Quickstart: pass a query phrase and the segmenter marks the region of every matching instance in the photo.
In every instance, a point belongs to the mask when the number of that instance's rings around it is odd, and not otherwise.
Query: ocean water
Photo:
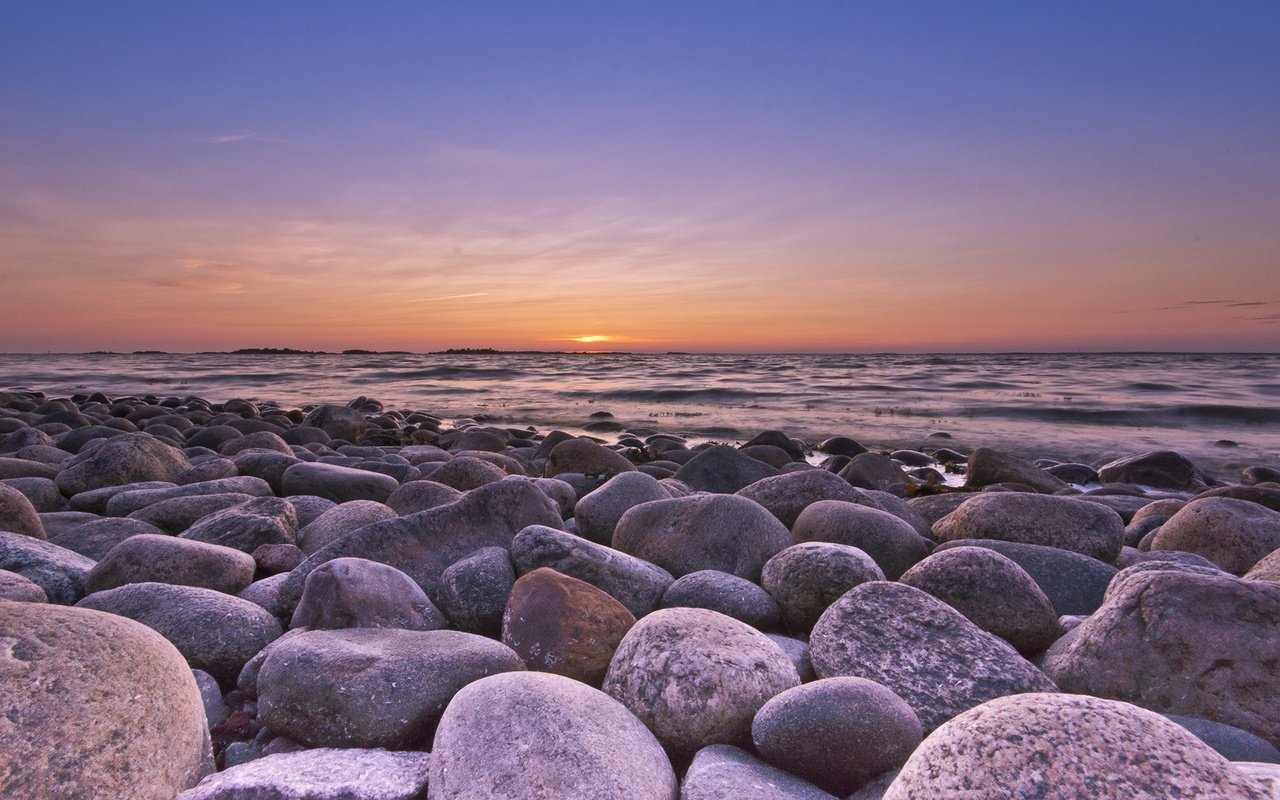
[[[343,403],[361,395],[376,398],[389,408],[424,411],[449,419],[481,416],[501,425],[580,431],[594,412],[607,411],[627,427],[722,441],[741,441],[772,427],[814,444],[831,435],[847,435],[876,448],[997,447],[1026,455],[1092,463],[1154,449],[1175,449],[1225,476],[1251,463],[1280,466],[1280,354],[1139,354],[742,355],[738,354],[371,354],[357,355],[98,354],[0,355],[0,388],[27,388],[60,397],[99,389],[110,395],[200,396],[215,403],[237,397],[295,407],[324,402]]]

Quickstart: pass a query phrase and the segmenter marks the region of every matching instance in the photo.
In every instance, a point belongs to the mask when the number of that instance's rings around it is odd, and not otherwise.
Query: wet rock
[[[1280,652],[1280,586],[1263,582],[1154,569],[1131,577],[1110,596],[1105,604],[1045,656],[1044,669],[1064,690],[1132,702],[1152,710],[1199,717],[1240,727],[1280,747],[1280,694],[1277,690],[1276,654]]]
[[[614,598],[592,585],[546,568],[539,568],[522,576],[513,586],[502,621],[502,641],[517,653],[531,670],[554,673],[595,686],[600,685],[618,644],[635,623],[635,617]]]
[[[896,580],[899,576],[928,553],[929,543],[905,521],[887,512],[864,505],[835,500],[827,500],[814,503],[801,512],[794,525],[793,534],[797,542],[826,542],[859,548],[868,554],[882,570],[887,578]]]
[[[370,500],[384,503],[400,485],[395,478],[375,472],[331,464],[302,462],[291,465],[284,471],[281,481],[281,495],[313,495],[329,499],[339,504],[355,500]]]
[[[669,499],[671,495],[654,477],[640,472],[623,472],[611,478],[599,488],[583,496],[574,507],[573,513],[579,535],[596,543],[607,545],[611,543],[618,521],[627,510],[642,503],[657,500]]]
[[[621,454],[589,440],[574,438],[560,442],[552,448],[546,458],[543,477],[554,477],[567,473],[575,473],[585,475],[610,476],[635,470],[635,466]]]
[[[123,541],[102,557],[87,574],[86,592],[91,594],[132,583],[151,582],[202,587],[233,595],[248,587],[253,580],[256,565],[252,557],[240,551],[225,547],[155,534],[140,534]]]
[[[37,800],[69,798],[135,798],[139,800],[168,800],[212,770],[212,756],[201,696],[187,664],[168,642],[141,625],[122,618],[81,609],[0,601],[0,648],[7,654],[0,662],[0,719],[4,719],[4,747],[0,749],[0,796]]]
[[[1211,497],[1191,501],[1160,527],[1151,544],[1152,551],[1167,550],[1190,552],[1203,556],[1227,571],[1237,574],[1244,574],[1266,555],[1280,548],[1280,513],[1251,502],[1225,497]]]
[[[835,800],[834,796],[799,778],[775,767],[732,745],[717,744],[705,747],[698,751],[690,765],[681,788],[681,800]]]
[[[87,577],[95,562],[76,553],[40,539],[0,530],[0,569],[18,574],[38,585],[43,589],[50,603],[68,605],[72,604],[84,596]]]
[[[1031,577],[1013,561],[992,550],[979,547],[958,547],[932,554],[906,572],[899,580],[904,584],[924,591],[959,611],[978,627],[1003,639],[1025,654],[1040,653],[1063,633],[1053,606]]]
[[[824,542],[805,542],[785,549],[767,562],[762,572],[761,585],[776,600],[791,631],[807,632],[830,605],[851,588],[865,582],[885,579],[883,572],[870,556],[856,547]]]
[[[924,737],[920,719],[908,704],[886,687],[873,681],[851,677],[837,677],[820,680],[782,692],[764,705],[756,715],[752,728],[754,746],[766,761],[842,797],[858,789],[874,777],[903,765]]]
[[[675,477],[695,490],[723,494],[732,494],[759,480],[778,475],[778,469],[757,460],[730,446],[724,445],[715,445],[701,450],[675,473]]]
[[[299,530],[296,539],[299,547],[303,553],[310,555],[348,534],[373,523],[397,517],[396,512],[386,504],[368,500],[356,500],[336,505],[325,511],[309,524]]]
[[[907,486],[912,483],[901,468],[886,456],[876,453],[864,453],[853,457],[839,472],[839,476],[855,487],[884,491],[899,495],[903,494]]]
[[[524,529],[516,536],[511,545],[511,558],[518,572],[524,574],[541,567],[549,567],[561,573],[584,581],[606,592],[618,600],[637,618],[656,609],[663,594],[675,579],[669,572],[651,563],[616,550],[546,526],[535,525]]]
[[[1057,689],[1051,680],[1019,655],[1008,643],[978,628],[950,606],[913,587],[887,582],[871,582],[855,587],[829,607],[816,624],[810,637],[811,658],[818,677],[854,676],[884,684],[911,705],[928,731],[961,712],[1001,695]],[[886,627],[884,620],[894,620],[892,627]]]
[[[337,558],[320,565],[309,573],[305,581],[302,596],[292,617],[290,628],[306,627],[312,629],[375,628],[393,628],[424,631],[445,628],[446,622],[444,616],[410,577],[394,567],[360,558]]]
[[[1098,480],[1098,472],[1088,465],[1076,463],[1063,463],[1044,468],[1046,472],[1070,484],[1081,485],[1092,483]]]
[[[435,723],[454,694],[467,684],[493,673],[524,669],[522,661],[508,647],[485,638],[454,631],[414,631],[386,628],[353,628],[340,630],[308,631],[278,642],[268,651],[256,679],[260,718],[269,729],[311,747],[382,747],[392,749],[427,749]]]
[[[1079,553],[1107,562],[1115,561],[1123,545],[1124,525],[1118,514],[1108,508],[1067,497],[1043,496],[1021,493],[983,493],[972,498],[934,525],[934,537],[941,542],[974,539],[991,539],[1047,546]]]
[[[502,619],[516,577],[508,551],[500,547],[489,547],[477,551],[459,560],[444,570],[436,596],[437,602],[454,627],[463,631],[497,638],[501,636]]]
[[[604,691],[627,706],[659,739],[676,760],[686,760],[706,744],[747,744],[751,722],[760,707],[776,694],[800,684],[798,674],[788,657],[768,638],[743,623],[706,609],[677,608],[656,611],[637,622],[619,646],[604,681]]]
[[[185,455],[179,450],[143,433],[128,433],[101,440],[100,444],[86,448],[63,464],[55,480],[63,494],[69,496],[99,488],[148,481],[172,481],[191,465]]]
[[[48,539],[37,511],[28,498],[18,489],[0,482],[0,531],[7,531],[41,540]]]
[[[793,542],[790,532],[761,506],[747,499],[731,495],[693,495],[686,497],[652,501],[629,509],[619,521],[614,534],[613,548],[658,565],[677,577],[703,569],[714,569],[756,581],[765,562]]]
[[[987,448],[976,448],[969,457],[967,464],[966,486],[973,488],[980,488],[995,484],[1008,483],[1016,483],[1028,486],[1038,492],[1049,494],[1067,488],[1067,483],[1026,461],[1011,455]]]
[[[256,604],[209,589],[149,582],[132,584],[89,595],[78,606],[129,618],[156,631],[176,647],[192,667],[210,673],[224,688],[232,686],[245,663],[266,645],[281,635],[281,627],[275,618]]]
[[[177,800],[417,800],[426,796],[430,761],[430,754],[353,748],[317,748],[298,752],[268,755],[208,777],[195,788],[179,795]]]
[[[1128,704],[1065,694],[1027,694],[1000,698],[970,710],[942,726],[917,749],[883,797],[887,800],[935,800],[988,797],[1095,798],[1099,800],[1166,800],[1171,797],[1213,797],[1264,800],[1267,796],[1261,788],[1188,732],[1160,716]]]
[[[352,443],[358,443],[362,441],[368,426],[366,419],[360,411],[343,406],[327,404],[317,407],[308,413],[304,420],[303,425],[321,429],[330,437]]]
[[[674,772],[658,741],[626,708],[602,692],[577,681],[546,673],[513,672],[480,679],[458,692],[443,715],[433,745],[430,784],[431,797],[441,800],[519,800],[552,795],[563,800],[676,800],[678,788]]]
[[[781,610],[775,600],[760,586],[743,578],[716,570],[701,570],[683,576],[670,585],[664,594],[660,604],[664,608],[686,607],[710,609],[743,622],[758,630],[769,631],[777,629],[782,621]]]
[[[219,545],[250,553],[264,544],[294,544],[298,528],[297,513],[293,506],[282,498],[265,497],[251,500],[216,513],[202,519],[180,535],[182,539]]]
[[[1155,451],[1139,455],[1118,459],[1098,468],[1099,478],[1103,483],[1126,483],[1180,491],[1201,492],[1216,483],[1195,466],[1191,461],[1173,451]]]

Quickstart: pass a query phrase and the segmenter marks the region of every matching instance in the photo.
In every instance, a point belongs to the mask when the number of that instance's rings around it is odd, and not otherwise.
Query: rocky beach
[[[1267,447],[1272,430],[1249,428],[1261,447],[1211,450],[1157,445],[1074,462],[1041,445],[940,435],[928,422],[893,446],[850,427],[819,439],[798,423],[729,437],[679,435],[593,405],[563,430],[357,397],[345,403],[273,402],[255,395],[214,401],[184,392],[150,394],[87,386],[74,392],[0,391],[0,797],[225,800],[532,798],[739,800],[914,798],[1280,798],[1280,455]]]

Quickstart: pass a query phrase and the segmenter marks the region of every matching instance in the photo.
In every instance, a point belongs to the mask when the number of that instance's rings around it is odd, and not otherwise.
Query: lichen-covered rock
[[[28,800],[70,800],[74,798],[129,798],[139,800],[168,800],[193,785],[214,767],[202,700],[190,669],[175,648],[154,632],[128,619],[92,611],[41,604],[0,602],[0,737],[0,796]]]
[[[985,800],[993,797],[1042,798],[1046,800],[1167,800],[1172,797],[1268,800],[1263,788],[1185,730],[1161,716],[1121,702],[1064,694],[1026,694],[996,699],[965,712],[936,730],[913,754],[884,795],[884,800]]]
[[[679,788],[671,764],[655,736],[622,705],[607,695],[578,681],[547,673],[514,672],[480,679],[458,692],[444,713],[435,736],[431,758],[430,793],[433,800],[675,800]]]

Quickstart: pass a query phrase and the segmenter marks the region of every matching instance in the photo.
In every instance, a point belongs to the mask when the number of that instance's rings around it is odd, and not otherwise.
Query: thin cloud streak
[[[479,292],[477,293],[468,293],[439,296],[435,297],[412,299],[405,302],[418,303],[458,299],[487,296],[488,292]]]

